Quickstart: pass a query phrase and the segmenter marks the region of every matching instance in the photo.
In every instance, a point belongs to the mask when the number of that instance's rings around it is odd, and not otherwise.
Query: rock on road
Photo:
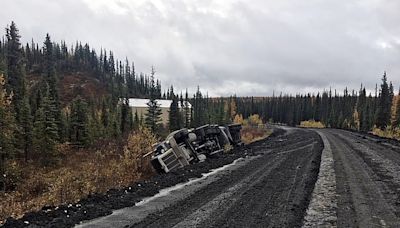
[[[287,128],[287,133],[274,139],[274,143],[258,143],[258,156],[243,159],[219,171],[189,183],[177,187],[156,197],[144,201],[139,205],[114,212],[112,215],[81,224],[80,227],[245,227],[400,227],[400,147],[363,134],[333,129],[312,130],[292,128]]]

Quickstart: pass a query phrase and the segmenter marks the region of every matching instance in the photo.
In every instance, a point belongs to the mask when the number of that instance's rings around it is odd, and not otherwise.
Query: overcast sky
[[[400,1],[395,0],[213,0],[17,0],[1,0],[0,27],[4,28],[14,19],[25,42],[32,39],[42,42],[47,32],[56,41],[64,40],[71,45],[77,40],[90,44],[97,49],[101,47],[114,51],[116,58],[123,59],[127,58],[134,62],[138,71],[149,72],[152,65],[156,67],[156,76],[161,80],[164,87],[172,84],[179,89],[189,88],[193,92],[198,85],[212,96],[236,94],[241,95],[271,95],[273,91],[293,94],[326,89],[330,87],[342,90],[346,85],[357,90],[362,82],[369,88],[373,88],[385,70],[397,89],[400,83]]]

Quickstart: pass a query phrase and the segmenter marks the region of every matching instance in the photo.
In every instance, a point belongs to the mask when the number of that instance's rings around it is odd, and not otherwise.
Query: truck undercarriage
[[[242,145],[240,133],[242,126],[239,124],[233,124],[225,126],[211,125],[208,124],[194,129],[188,129],[184,128],[170,133],[164,141],[155,145],[154,150],[149,154],[152,154],[151,164],[158,173],[166,173],[189,164],[203,161],[208,158],[215,156],[227,150],[230,148]]]

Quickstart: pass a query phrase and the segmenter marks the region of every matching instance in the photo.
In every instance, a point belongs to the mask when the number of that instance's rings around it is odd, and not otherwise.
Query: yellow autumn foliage
[[[254,127],[256,126],[263,125],[263,121],[262,120],[258,114],[254,114],[250,116],[245,120],[245,125],[249,125]]]
[[[390,126],[385,129],[386,130],[381,130],[380,128],[376,128],[376,127],[372,130],[372,134],[382,137],[395,139],[400,140],[400,129],[399,127],[395,128],[393,128]]]
[[[258,114],[250,115],[247,119],[243,119],[243,116],[240,114],[236,114],[234,119],[234,123],[242,124],[243,127],[241,133],[242,141],[246,144],[248,144],[256,141],[261,140],[267,137],[271,134],[271,130],[267,129],[264,124],[262,120]]]
[[[300,127],[309,128],[325,128],[325,126],[322,122],[313,120],[309,120],[307,121],[301,121],[300,123]]]
[[[243,126],[244,122],[243,117],[241,114],[236,114],[234,118],[234,121],[232,121],[236,124],[242,124]]]

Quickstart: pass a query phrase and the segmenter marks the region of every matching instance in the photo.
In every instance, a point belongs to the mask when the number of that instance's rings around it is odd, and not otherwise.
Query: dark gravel
[[[241,167],[225,174],[216,181],[200,189],[195,193],[171,206],[150,215],[140,222],[130,227],[227,227],[301,227],[305,213],[309,203],[314,186],[318,176],[321,154],[323,144],[318,134],[312,131],[301,129],[291,130],[288,134],[270,141],[261,142],[261,144],[253,147],[254,152],[262,155]]]
[[[330,142],[335,163],[335,167],[338,203],[337,215],[338,227],[400,227],[400,199],[399,195],[400,183],[400,152],[397,141],[382,138],[368,134],[332,129],[321,130],[326,136]]]
[[[27,213],[20,219],[9,218],[3,226],[15,228],[22,227],[71,227],[85,220],[89,220],[111,214],[113,210],[120,209],[126,207],[133,206],[143,198],[152,196],[158,193],[162,189],[173,186],[179,183],[186,182],[193,178],[201,177],[203,173],[207,173],[211,170],[233,162],[235,160],[241,157],[251,156],[259,153],[260,145],[264,148],[272,147],[281,143],[278,137],[286,132],[281,129],[275,129],[271,136],[264,140],[259,141],[243,147],[233,149],[230,153],[224,154],[212,159],[209,159],[204,162],[190,165],[181,169],[166,174],[156,175],[147,180],[137,182],[130,186],[123,189],[111,189],[105,194],[93,194],[75,204],[63,205],[56,207],[43,207],[41,211]]]

